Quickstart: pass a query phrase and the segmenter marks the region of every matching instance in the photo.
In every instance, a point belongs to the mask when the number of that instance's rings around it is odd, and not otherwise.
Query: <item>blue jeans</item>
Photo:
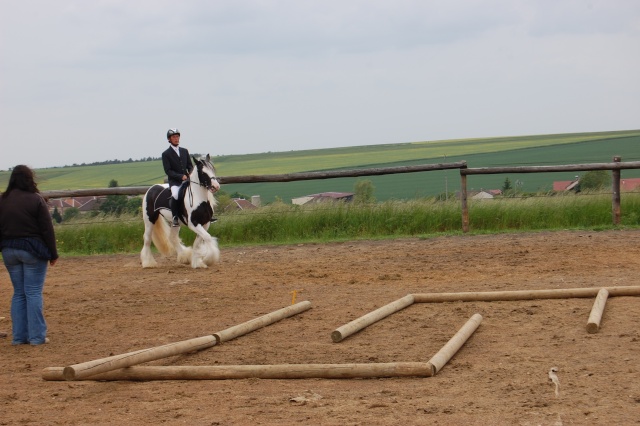
[[[14,292],[11,305],[11,313],[13,338],[12,345],[25,344],[37,345],[45,343],[47,327],[43,312],[43,288],[49,260],[39,258],[26,251],[12,248],[3,248],[2,253],[3,259],[11,279],[14,288]]]

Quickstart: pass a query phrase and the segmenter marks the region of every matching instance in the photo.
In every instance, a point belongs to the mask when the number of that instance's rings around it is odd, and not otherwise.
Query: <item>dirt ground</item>
[[[157,256],[161,267],[143,270],[136,255],[64,257],[49,272],[45,288],[45,311],[51,343],[39,346],[12,346],[10,338],[0,338],[0,424],[137,424],[256,425],[314,424],[333,425],[462,424],[499,425],[640,424],[640,297],[613,297],[608,300],[599,333],[585,332],[593,298],[499,302],[416,303],[335,344],[332,340],[332,330],[411,293],[575,288],[637,285],[640,274],[640,230],[596,232],[558,232],[450,237],[222,249],[221,263],[200,271]],[[481,325],[449,363],[434,377],[351,379],[261,379],[166,381],[43,381],[42,369],[68,365],[208,335],[290,305],[295,289],[297,301],[309,300],[312,309],[203,351],[156,360],[145,365],[171,366],[378,363],[429,360],[475,312],[484,316]],[[9,333],[11,287],[5,267],[0,268],[0,328]],[[547,373],[556,366],[561,386],[557,398]]]

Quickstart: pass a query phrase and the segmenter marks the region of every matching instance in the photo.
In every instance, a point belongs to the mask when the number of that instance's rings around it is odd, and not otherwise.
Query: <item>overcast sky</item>
[[[640,129],[640,1],[636,0],[338,0],[226,0],[0,0],[0,127],[2,131],[1,170],[23,163],[38,168],[119,159],[158,157],[167,146],[165,133],[172,126],[182,131],[181,145],[196,153],[222,155],[462,138]]]

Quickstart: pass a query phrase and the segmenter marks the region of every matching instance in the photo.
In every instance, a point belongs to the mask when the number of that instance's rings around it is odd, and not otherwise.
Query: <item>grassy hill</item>
[[[625,131],[472,139],[406,143],[240,155],[213,157],[219,176],[255,175],[423,164],[466,160],[469,167],[572,164],[579,163],[608,162],[617,154],[625,161],[640,161],[640,130]],[[162,182],[164,178],[161,161],[155,161],[37,169],[40,190],[105,188],[113,178],[122,186],[144,186]],[[367,177],[375,186],[375,196],[379,201],[435,195],[446,191],[453,192],[459,188],[460,179],[458,170]],[[279,197],[287,203],[292,198],[312,193],[331,191],[354,191],[355,177],[323,180],[280,183],[232,184],[222,187],[228,193],[238,192],[248,196],[259,195],[266,204]],[[508,176],[512,183],[519,182],[523,191],[549,190],[554,180],[571,180],[576,173],[543,173],[537,174],[468,176],[468,189],[500,189]],[[9,172],[0,172],[0,188],[4,189],[7,184]],[[640,170],[622,171],[622,177],[640,177]]]

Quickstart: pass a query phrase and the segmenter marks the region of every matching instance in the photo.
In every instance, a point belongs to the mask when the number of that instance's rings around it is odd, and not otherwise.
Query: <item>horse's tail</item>
[[[152,235],[152,239],[153,243],[160,253],[164,255],[175,255],[176,251],[174,247],[169,238],[171,229],[168,223],[160,216],[153,225]]]

